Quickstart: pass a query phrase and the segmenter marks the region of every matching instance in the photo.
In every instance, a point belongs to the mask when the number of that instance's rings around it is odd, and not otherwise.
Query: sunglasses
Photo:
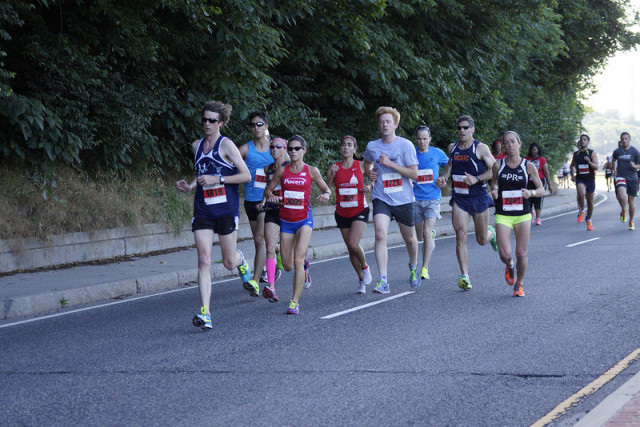
[[[468,130],[471,126],[466,125],[468,126],[457,126],[457,129],[460,130]]]
[[[251,128],[256,128],[264,126],[266,124],[263,122],[258,122],[254,123],[250,123],[249,126]]]
[[[284,148],[284,145],[278,144],[276,145],[270,145],[270,149],[280,149]]]
[[[222,121],[220,119],[202,118],[202,123],[208,123],[214,124]]]
[[[287,150],[290,151],[299,151],[303,149],[305,147],[299,146],[295,146],[297,147],[287,147]]]

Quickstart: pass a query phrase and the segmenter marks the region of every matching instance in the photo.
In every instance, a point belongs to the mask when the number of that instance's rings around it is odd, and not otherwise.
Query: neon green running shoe
[[[426,267],[422,267],[420,277],[421,275],[421,279],[427,279],[431,278],[429,276],[428,269]]]
[[[494,251],[498,252],[497,237],[495,228],[491,225],[488,225],[488,229],[491,233],[492,231],[492,237],[490,241],[490,243]]]
[[[192,324],[197,327],[199,327],[203,330],[208,330],[212,329],[212,324],[210,314],[208,314],[205,307],[201,307],[201,314],[196,315],[192,320]]]
[[[461,275],[458,281],[458,287],[463,290],[468,290],[472,289],[472,286],[468,275]]]
[[[283,266],[281,257],[280,253],[278,253],[276,254],[277,268],[280,270],[284,270],[284,266]]]
[[[249,292],[252,297],[258,297],[260,293],[260,289],[258,284],[255,280],[251,279],[248,281],[243,283],[243,288]]]

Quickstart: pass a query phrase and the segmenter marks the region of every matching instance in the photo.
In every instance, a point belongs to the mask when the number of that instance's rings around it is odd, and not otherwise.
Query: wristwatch
[[[225,178],[224,176],[220,176],[219,179],[220,180],[220,184],[223,184],[224,186],[225,182]]]

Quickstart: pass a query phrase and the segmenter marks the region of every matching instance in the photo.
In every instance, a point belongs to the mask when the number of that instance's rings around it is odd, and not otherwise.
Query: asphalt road
[[[286,273],[277,284],[281,301],[272,305],[262,298],[250,298],[237,279],[218,283],[212,306],[214,330],[204,333],[190,324],[198,308],[198,291],[194,288],[0,328],[0,425],[196,425],[405,425],[524,426],[532,424],[640,346],[639,229],[631,233],[617,218],[617,203],[610,192],[608,201],[597,207],[592,233],[576,221],[574,213],[552,218],[532,230],[524,298],[515,298],[503,278],[504,266],[489,245],[481,247],[469,236],[472,291],[461,292],[456,285],[459,274],[453,238],[439,238],[430,269],[431,278],[415,293],[409,286],[406,249],[390,248],[390,295],[356,295],[357,281],[347,258],[312,263],[313,286],[302,294],[300,316],[285,316],[292,274]],[[552,424],[566,425],[596,405],[640,369],[637,361],[591,396],[581,400]],[[382,300],[379,304],[327,318],[338,313]],[[372,253],[367,255],[376,279],[375,259]]]

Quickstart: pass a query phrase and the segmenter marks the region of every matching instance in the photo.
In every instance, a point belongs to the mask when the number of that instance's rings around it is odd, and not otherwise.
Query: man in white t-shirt
[[[372,292],[385,294],[390,292],[387,274],[388,255],[387,242],[388,227],[392,218],[396,219],[409,255],[410,285],[415,288],[420,287],[420,278],[417,271],[418,244],[414,225],[413,204],[415,200],[411,180],[416,180],[418,173],[418,162],[413,144],[408,140],[395,134],[400,120],[400,114],[396,109],[389,107],[381,107],[375,112],[381,139],[368,142],[364,157],[365,174],[375,183],[372,192],[375,235],[375,254],[380,280]]]

